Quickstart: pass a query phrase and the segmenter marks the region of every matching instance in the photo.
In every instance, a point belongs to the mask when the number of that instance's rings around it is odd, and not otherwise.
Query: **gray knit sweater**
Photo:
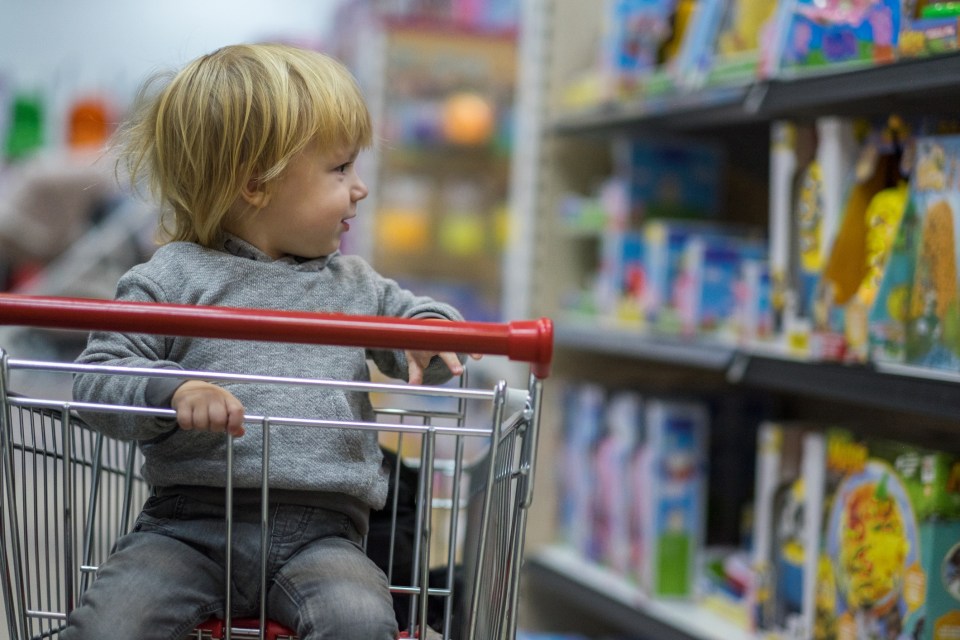
[[[236,237],[225,235],[218,250],[176,241],[157,250],[151,260],[133,268],[119,280],[116,299],[394,317],[463,319],[452,306],[418,296],[379,275],[361,258],[341,255],[303,261],[290,257],[275,260]],[[368,358],[388,377],[407,379],[407,365],[402,351],[230,340],[93,332],[79,363],[369,381]],[[293,499],[350,513],[362,532],[370,509],[381,508],[386,498],[387,481],[375,432],[350,429],[275,426],[271,443],[270,489]],[[226,436],[207,432],[181,430],[169,421],[108,412],[83,416],[101,433],[139,443],[146,459],[141,473],[148,483],[156,487],[224,487]],[[366,393],[288,386],[223,383],[244,405],[247,414],[283,417],[373,420],[372,407]],[[168,406],[176,383],[170,379],[77,374],[73,396],[79,401],[139,406]],[[234,487],[260,487],[262,434],[258,425],[246,424],[246,434],[235,440]],[[444,383],[451,376],[446,366],[435,357],[424,377],[426,384]],[[297,493],[312,496],[305,501],[296,499]]]

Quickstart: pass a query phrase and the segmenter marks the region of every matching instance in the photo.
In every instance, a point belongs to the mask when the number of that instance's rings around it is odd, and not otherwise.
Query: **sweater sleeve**
[[[462,321],[463,317],[457,309],[450,305],[425,296],[419,296],[401,286],[394,280],[377,276],[378,286],[380,315],[390,317],[406,319],[436,319],[454,321]],[[369,350],[368,355],[380,371],[389,377],[406,380],[409,374],[407,361],[403,351]],[[437,385],[448,381],[453,375],[439,357],[434,357],[424,372],[424,384]],[[461,362],[465,361],[465,355],[459,355]]]
[[[79,373],[73,379],[73,396],[76,401],[131,406],[169,408],[169,398],[179,382],[175,379],[89,373]],[[168,341],[164,336],[96,331],[90,333],[85,350],[77,358],[76,363],[127,367],[181,369],[179,365],[167,358]],[[85,411],[81,415],[92,427],[111,437],[127,440],[149,440],[175,429],[175,423],[171,420],[117,413]],[[161,302],[166,300],[159,287],[134,268],[122,277],[118,284],[116,299],[126,301]]]

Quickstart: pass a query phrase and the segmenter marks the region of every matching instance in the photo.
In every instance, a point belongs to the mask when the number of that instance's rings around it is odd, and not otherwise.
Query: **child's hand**
[[[439,356],[449,369],[454,376],[458,376],[462,374],[464,369],[456,353],[452,352],[412,351],[405,352],[408,364],[408,383],[418,385],[423,384],[423,375],[431,360],[435,356]],[[470,354],[471,358],[477,360],[481,358],[483,354]]]
[[[171,407],[176,410],[178,423],[181,429],[216,432],[226,432],[238,437],[244,434],[243,422],[244,408],[238,399],[228,391],[214,384],[196,380],[190,380],[178,387],[171,400]]]

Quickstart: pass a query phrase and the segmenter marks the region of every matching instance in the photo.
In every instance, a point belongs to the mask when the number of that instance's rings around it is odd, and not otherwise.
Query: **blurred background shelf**
[[[552,598],[558,608],[571,608],[589,619],[595,619],[637,637],[665,640],[752,640],[754,636],[710,610],[689,602],[650,600],[635,586],[623,579],[559,546],[542,548],[526,560],[525,575],[535,588]]]
[[[952,53],[933,57],[904,60],[884,65],[789,78],[761,81],[747,85],[713,88],[698,92],[677,94],[646,101],[623,101],[559,114],[550,122],[550,131],[563,135],[595,134],[618,129],[667,129],[678,132],[711,129],[734,125],[762,124],[778,118],[798,118],[828,115],[851,115],[884,114],[892,112],[949,111],[955,108],[957,78],[960,74],[960,54]]]
[[[555,341],[557,346],[606,354],[677,364],[710,370],[725,370],[729,365],[735,351],[729,347],[704,343],[693,340],[686,341],[675,338],[645,335],[637,331],[600,325],[593,321],[562,320],[555,323]]]
[[[563,320],[555,324],[555,342],[560,348],[689,367],[703,370],[724,372],[729,383],[778,392],[873,406],[951,420],[960,420],[960,374],[941,372],[906,366],[830,363],[795,359],[771,353],[737,349],[732,347],[666,336],[648,335],[627,329],[606,326],[585,320]]]

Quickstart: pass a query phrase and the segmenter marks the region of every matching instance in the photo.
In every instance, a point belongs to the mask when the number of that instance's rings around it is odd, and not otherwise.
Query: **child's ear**
[[[270,194],[267,190],[264,183],[255,177],[251,177],[246,183],[242,189],[241,194],[244,200],[253,207],[259,209],[265,207],[268,203],[270,199]]]

